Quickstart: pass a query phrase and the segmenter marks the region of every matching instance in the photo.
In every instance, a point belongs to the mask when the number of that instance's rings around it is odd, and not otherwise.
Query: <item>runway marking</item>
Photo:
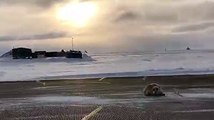
[[[101,106],[99,107],[93,111],[91,113],[87,115],[83,118],[80,120],[88,120],[100,111],[101,111],[103,107]]]
[[[38,80],[35,82],[42,84],[44,86],[46,86],[46,83],[44,82],[40,82],[42,81]]]
[[[107,78],[108,77],[104,77],[102,78],[101,78],[97,81],[101,81]]]

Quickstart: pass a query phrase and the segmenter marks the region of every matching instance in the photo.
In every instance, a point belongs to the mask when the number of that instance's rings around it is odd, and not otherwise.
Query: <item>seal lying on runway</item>
[[[159,85],[155,83],[152,83],[148,85],[144,88],[144,95],[147,96],[165,96],[165,93],[164,95],[163,91]]]

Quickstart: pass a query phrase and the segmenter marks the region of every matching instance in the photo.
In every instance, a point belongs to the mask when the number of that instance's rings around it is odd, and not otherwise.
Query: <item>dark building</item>
[[[28,59],[32,58],[32,50],[28,48],[16,48],[12,49],[12,55],[13,59]]]
[[[44,56],[49,57],[58,57],[58,52],[46,52],[46,55]]]
[[[65,57],[66,56],[66,52],[63,50],[62,49],[60,53],[59,51],[57,56],[60,57]]]
[[[32,53],[32,58],[38,58],[38,57],[36,53]]]
[[[34,52],[38,55],[45,55],[46,53],[46,51],[36,51]]]
[[[66,57],[67,58],[82,58],[82,52],[80,51],[76,51],[70,50],[72,51],[67,52]]]
[[[46,51],[36,51],[32,54],[36,54],[33,56],[36,56],[32,58],[42,58],[46,57]]]
[[[28,48],[14,48],[13,50],[12,48],[12,53],[13,59],[25,59],[38,58],[53,57],[59,57],[74,58],[82,58],[82,52],[80,51],[76,51],[72,50],[64,52],[66,51],[62,50],[59,52],[54,51],[54,52],[38,51],[32,52],[32,50]]]

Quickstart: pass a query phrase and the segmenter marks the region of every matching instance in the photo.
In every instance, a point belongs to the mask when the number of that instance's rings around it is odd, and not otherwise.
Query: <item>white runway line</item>
[[[103,107],[101,106],[99,107],[93,111],[91,113],[87,115],[83,118],[80,120],[88,120],[100,111],[101,111]]]
[[[44,82],[42,82],[38,80],[35,82],[42,84],[44,86],[46,86],[46,83]]]
[[[108,77],[104,77],[102,78],[101,78],[97,81],[101,81],[107,78]]]

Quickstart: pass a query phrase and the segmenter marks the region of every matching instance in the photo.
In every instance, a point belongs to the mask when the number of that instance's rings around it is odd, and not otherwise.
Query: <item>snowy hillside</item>
[[[0,56],[0,58],[4,58],[11,57],[12,59],[12,51],[8,51],[10,52],[7,52],[4,54]]]
[[[47,79],[70,78],[79,78],[108,77],[131,76],[139,76],[162,75],[201,74],[209,74],[214,73],[214,66],[213,62],[214,56],[214,51],[168,51],[170,52],[156,53],[137,53],[133,54],[124,53],[91,55],[92,59],[91,57],[85,55],[83,60],[76,59],[58,58],[49,58],[26,60],[14,60],[8,57],[0,59],[0,81],[21,81],[28,80]]]

